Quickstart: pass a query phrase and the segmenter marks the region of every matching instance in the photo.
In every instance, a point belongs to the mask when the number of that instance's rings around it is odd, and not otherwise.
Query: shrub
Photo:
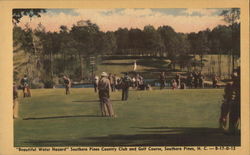
[[[55,82],[51,80],[47,80],[43,82],[44,84],[44,88],[53,88],[55,83],[53,83]]]

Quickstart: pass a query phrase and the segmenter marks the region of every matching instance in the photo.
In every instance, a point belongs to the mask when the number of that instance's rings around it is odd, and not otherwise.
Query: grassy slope
[[[105,60],[100,64],[96,67],[99,69],[95,73],[99,75],[99,74],[104,71],[121,75],[122,72],[128,72],[133,71],[133,66],[134,60],[137,60],[137,70],[135,71],[143,73],[144,77],[146,75],[147,78],[158,78],[158,73],[162,70],[166,70],[168,65],[167,60],[158,59],[154,58],[132,59],[128,59],[128,56],[123,59],[118,59],[112,58],[109,60]],[[208,60],[204,62],[203,73],[206,74],[211,74],[215,73],[218,74],[219,72],[218,55],[205,55],[204,59]],[[228,76],[228,71],[231,70],[228,60],[229,57],[226,55],[222,55],[221,60],[221,68],[222,76]],[[196,59],[199,60],[199,56],[197,54]],[[176,65],[176,69],[180,69],[178,65]],[[201,68],[197,67],[198,71]]]
[[[21,103],[20,108],[20,112],[21,118],[14,121],[15,139],[15,146],[69,146],[112,145],[239,145],[239,137],[235,136],[226,136],[218,131],[218,121],[221,98],[223,91],[219,89],[201,90],[174,90],[130,91],[129,101],[124,102],[120,100],[121,96],[121,92],[112,93],[112,102],[116,113],[119,117],[113,118],[99,117],[100,113],[99,108],[98,95],[93,93],[93,89],[72,89],[72,94],[68,96],[64,95],[64,89],[44,89],[42,90],[32,90],[33,95],[32,98],[19,99]]]
[[[159,72],[162,70],[166,70],[168,65],[167,60],[157,59],[153,58],[133,59],[129,59],[129,56],[127,56],[123,59],[115,59],[105,60],[101,62],[100,63],[97,67],[97,71],[95,71],[95,74],[99,75],[103,72],[113,73],[119,75],[117,76],[122,76],[124,71],[125,72],[129,72],[133,71],[133,66],[134,60],[137,60],[137,70],[135,71],[142,73],[145,78],[152,78],[154,79],[159,77]],[[21,65],[28,61],[28,56],[22,51],[18,51],[20,52],[14,53],[14,59],[13,57],[15,71],[19,72],[18,73],[17,78],[20,79],[21,75],[22,77],[25,72],[25,65]],[[203,73],[207,73],[211,72],[212,73],[213,71],[218,74],[218,56],[214,55],[207,55],[206,54],[205,59],[209,60],[203,63],[205,63],[205,67],[203,69]],[[227,75],[229,66],[228,63],[228,58],[225,54],[223,57],[222,55],[222,67],[221,67],[223,75]],[[210,61],[215,61],[215,65],[211,65]],[[199,57],[198,56],[195,58],[199,60]],[[175,69],[179,69],[178,65]]]

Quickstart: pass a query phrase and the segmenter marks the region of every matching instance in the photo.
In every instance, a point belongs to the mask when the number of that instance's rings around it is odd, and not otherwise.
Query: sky
[[[78,21],[83,20],[89,20],[94,23],[98,25],[101,31],[116,31],[119,27],[124,28],[136,28],[143,29],[144,26],[149,25],[153,25],[156,29],[160,26],[167,25],[172,27],[177,32],[181,32],[185,33],[196,32],[207,29],[207,28],[212,29],[218,25],[225,25],[227,24],[223,21],[223,17],[219,15],[223,9],[211,9],[213,8],[206,9],[202,9],[168,8],[125,8],[117,8],[113,9],[47,9],[47,13],[42,13],[40,18],[34,16],[30,21],[30,18],[26,16],[23,17],[19,25],[23,27],[27,22],[33,29],[40,23],[45,27],[46,31],[52,31],[50,32],[58,31],[61,25],[65,25],[69,28]]]

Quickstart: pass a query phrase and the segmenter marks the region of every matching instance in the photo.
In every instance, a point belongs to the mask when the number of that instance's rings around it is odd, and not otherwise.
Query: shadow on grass
[[[149,67],[153,67],[157,69],[166,69],[166,67],[170,64],[166,62],[165,63],[164,59],[139,59],[137,62],[137,64],[142,66]]]
[[[101,63],[101,65],[117,65],[124,66],[129,65],[133,65],[135,63]]]
[[[173,127],[155,127],[149,128],[137,127],[139,134],[124,135],[126,134],[117,134],[105,136],[95,137],[85,137],[77,139],[65,140],[32,140],[26,141],[24,145],[31,146],[240,146],[240,135],[226,135],[217,128],[195,128],[177,127],[179,128]]]
[[[157,59],[167,59],[167,57],[152,56],[137,56],[123,55],[111,55],[107,56],[103,56],[102,59],[103,60],[119,60],[130,59],[134,60],[137,59],[154,59],[152,58]]]
[[[55,119],[66,118],[70,118],[85,117],[102,117],[98,115],[71,115],[73,116],[70,115],[68,116],[58,116],[44,117],[37,117],[23,118],[23,120],[36,120],[51,119]]]
[[[85,103],[92,102],[101,102],[98,100],[80,100],[76,101],[71,101],[74,102],[81,102]],[[114,102],[118,101],[122,101],[120,100],[116,100],[118,99],[114,100],[111,100],[111,102],[116,101]]]
[[[92,102],[99,102],[99,100],[79,100],[75,101],[71,101],[74,102],[87,102],[85,103]]]

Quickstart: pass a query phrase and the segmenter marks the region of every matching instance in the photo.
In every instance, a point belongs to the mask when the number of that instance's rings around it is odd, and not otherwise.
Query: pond
[[[75,84],[70,87],[72,88],[94,88],[94,85],[89,83],[85,83],[87,84]],[[55,85],[55,88],[65,88],[65,86],[61,84],[62,85]]]

